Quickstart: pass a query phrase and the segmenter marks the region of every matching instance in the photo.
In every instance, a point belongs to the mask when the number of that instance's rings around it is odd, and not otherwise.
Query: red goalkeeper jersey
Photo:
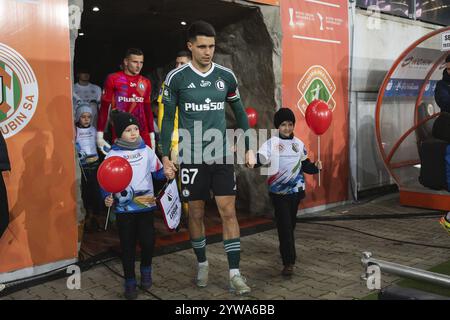
[[[111,106],[111,110],[117,109],[121,111],[130,113],[138,119],[140,130],[140,135],[148,146],[152,147],[150,140],[149,133],[154,132],[153,115],[151,109],[151,84],[150,80],[140,75],[134,76],[127,75],[122,71],[108,75],[104,86],[98,120],[97,131],[104,132],[107,123],[108,113]]]

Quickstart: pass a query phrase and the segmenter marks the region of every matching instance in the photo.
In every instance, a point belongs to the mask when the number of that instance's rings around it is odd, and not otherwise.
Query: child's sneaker
[[[125,284],[125,290],[124,295],[126,299],[131,300],[137,299],[138,294],[137,291],[137,284],[135,279],[133,278],[131,279],[126,279]]]
[[[248,293],[252,291],[251,290],[250,288],[246,283],[246,278],[240,275],[241,274],[237,274],[230,279],[230,291],[236,294],[237,295],[243,295]]]
[[[141,288],[145,290],[147,290],[151,288],[152,284],[152,270],[151,266],[147,267],[142,267],[140,268],[141,274]]]
[[[293,275],[294,271],[294,265],[290,264],[286,265],[285,265],[282,271],[282,275],[286,277],[289,277]]]

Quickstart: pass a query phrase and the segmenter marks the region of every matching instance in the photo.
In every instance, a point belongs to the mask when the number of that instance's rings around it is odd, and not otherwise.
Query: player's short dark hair
[[[131,56],[132,55],[143,56],[144,54],[142,50],[138,48],[131,48],[127,49],[127,50],[125,54],[125,58],[127,58]]]
[[[190,52],[185,50],[183,50],[179,51],[176,55],[176,57],[189,57],[187,58],[191,59],[191,54]]]
[[[189,27],[187,33],[187,39],[190,41],[195,41],[196,37],[199,36],[215,37],[216,33],[214,28],[210,23],[200,20],[192,23]]]

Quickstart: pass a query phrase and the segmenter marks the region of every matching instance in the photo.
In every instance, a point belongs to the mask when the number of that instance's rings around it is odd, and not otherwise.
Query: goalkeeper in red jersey
[[[108,76],[104,85],[97,125],[97,145],[102,152],[106,154],[110,148],[110,144],[104,140],[104,131],[107,125],[107,121],[110,110],[118,109],[123,112],[131,113],[139,122],[140,134],[145,144],[154,149],[155,147],[153,116],[151,108],[151,91],[152,89],[150,80],[140,75],[144,61],[144,53],[139,49],[132,48],[127,50],[123,63],[123,71],[119,71]],[[113,127],[112,138],[113,143],[116,136]]]

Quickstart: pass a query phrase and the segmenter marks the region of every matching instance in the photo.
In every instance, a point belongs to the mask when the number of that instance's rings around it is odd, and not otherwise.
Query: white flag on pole
[[[165,185],[158,195],[156,199],[157,204],[161,211],[163,215],[165,223],[168,229],[172,231],[177,229],[178,225],[179,225],[182,211],[181,201],[179,196],[177,184],[175,178]]]

